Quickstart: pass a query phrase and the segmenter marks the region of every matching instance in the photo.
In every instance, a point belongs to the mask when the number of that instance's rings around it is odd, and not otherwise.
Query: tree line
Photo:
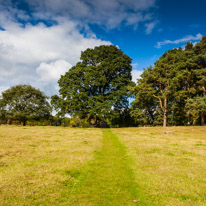
[[[146,68],[142,74],[136,86],[132,89],[135,96],[135,101],[132,102],[131,111],[131,115],[139,124],[148,125],[158,125],[163,123],[163,126],[170,125],[205,125],[206,105],[206,37],[203,37],[201,41],[194,45],[190,41],[186,44],[185,48],[173,49],[166,52],[156,61],[153,67]]]
[[[154,65],[145,69],[136,84],[132,81],[132,77],[131,73],[132,69],[131,63],[132,59],[115,46],[100,46],[93,49],[88,49],[81,53],[80,61],[61,77],[58,82],[59,86],[59,95],[52,96],[50,102],[43,92],[28,85],[20,85],[14,86],[3,92],[0,101],[0,119],[2,123],[20,122],[24,125],[27,123],[33,125],[40,122],[45,125],[56,125],[90,127],[88,126],[105,127],[139,126],[174,125],[204,125],[206,116],[206,36],[202,40],[194,45],[190,41],[186,44],[185,48],[173,49],[166,52],[156,61]],[[52,115],[52,109],[56,111],[56,116]],[[129,98],[135,100],[129,105]]]

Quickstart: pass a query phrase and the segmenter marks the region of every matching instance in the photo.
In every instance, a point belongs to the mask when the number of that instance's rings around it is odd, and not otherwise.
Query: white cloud
[[[44,91],[48,96],[57,92],[57,82],[53,81],[61,74],[65,72],[65,67],[69,68],[71,65],[75,65],[79,59],[81,52],[88,48],[94,48],[95,46],[112,44],[110,42],[99,40],[92,34],[86,37],[80,33],[75,22],[62,19],[57,19],[58,23],[59,24],[48,27],[41,23],[36,25],[26,24],[24,28],[18,23],[11,20],[4,21],[4,31],[0,29],[0,87],[8,87],[17,84],[30,84]]]
[[[157,24],[157,22],[151,22],[146,24],[145,25],[146,29],[145,33],[146,31],[146,34],[150,34]]]
[[[36,69],[37,73],[38,74],[40,75],[40,79],[44,81],[53,81],[51,80],[57,81],[60,77],[60,76],[65,74],[72,66],[71,64],[64,60],[58,60],[54,62],[52,62],[48,64],[44,62],[40,64],[40,66]]]
[[[132,70],[132,81],[137,82],[137,79],[139,79],[141,74],[142,74],[143,71],[136,70]]]
[[[2,92],[8,89],[10,87],[4,86],[0,86],[0,98],[2,93]]]
[[[28,4],[32,6],[40,14],[45,13],[53,15],[57,15],[61,14],[62,16],[77,20],[86,23],[102,25],[107,28],[112,29],[118,27],[123,21],[127,25],[136,25],[140,22],[147,20],[150,15],[150,11],[149,9],[154,7],[156,0],[103,0],[105,1],[99,0],[83,0],[85,1],[77,0],[43,0],[45,1],[39,0],[26,0]]]
[[[139,64],[135,62],[136,63],[132,63],[132,65],[133,69],[137,69],[137,68]]]
[[[199,33],[195,36],[189,35],[182,38],[183,39],[172,40],[174,41],[168,40],[166,40],[161,42],[157,42],[157,45],[154,47],[159,48],[160,48],[164,45],[171,44],[175,44],[184,43],[190,41],[201,40],[202,38],[202,34]]]
[[[108,29],[117,28],[123,24],[137,27],[140,22],[148,22],[153,20],[150,9],[155,6],[156,0],[95,0],[57,0],[31,0],[17,1],[7,0],[6,1],[0,0],[0,27],[5,30],[0,30],[0,88],[6,88],[18,84],[29,84],[42,90],[48,95],[56,93],[58,89],[57,78],[78,61],[82,51],[88,48],[93,48],[100,45],[108,45],[112,42],[97,39],[94,33],[89,29],[89,24],[96,24]],[[55,21],[55,24],[50,26],[40,23],[34,25],[28,22],[43,22]],[[18,9],[18,4],[27,2],[29,10]]]

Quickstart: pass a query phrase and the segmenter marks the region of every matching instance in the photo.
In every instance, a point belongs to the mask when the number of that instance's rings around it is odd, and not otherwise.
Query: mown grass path
[[[129,205],[137,205],[138,199],[138,191],[137,186],[134,180],[134,176],[133,171],[131,168],[131,160],[127,155],[125,146],[121,143],[116,135],[112,133],[112,131],[106,128],[103,132],[103,143],[102,148],[100,152],[96,153],[95,159],[91,162],[86,170],[84,175],[79,179],[79,183],[74,186],[70,201],[70,205],[105,206],[114,205],[112,206]]]

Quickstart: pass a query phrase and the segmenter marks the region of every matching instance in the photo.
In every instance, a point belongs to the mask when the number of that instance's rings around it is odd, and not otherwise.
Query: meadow
[[[197,205],[201,206],[206,205],[206,127],[169,127],[165,128],[159,127],[126,128],[110,129],[53,127],[47,126],[43,127],[33,126],[35,127],[10,126],[0,125],[0,205],[76,205],[89,206],[106,205],[112,205],[116,206],[125,205],[192,205]],[[164,131],[172,131],[167,134]]]

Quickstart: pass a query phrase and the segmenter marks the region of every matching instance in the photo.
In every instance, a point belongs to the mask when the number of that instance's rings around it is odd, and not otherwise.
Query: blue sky
[[[206,0],[103,0],[10,0],[0,0],[0,92],[13,85],[20,84],[29,84],[42,90],[49,96],[58,92],[58,86],[57,82],[60,76],[79,61],[80,54],[83,50],[104,44],[115,44],[133,59],[133,73],[134,80],[139,77],[144,67],[151,65],[167,50],[177,47],[184,47],[187,41],[198,42],[202,35],[206,35],[206,16],[205,12],[206,4]]]
[[[206,35],[206,15],[205,11],[206,5],[206,1],[202,0],[193,1],[193,0],[160,0],[155,3],[156,8],[153,9],[153,22],[155,22],[155,26],[150,33],[146,33],[145,22],[143,22],[136,30],[132,27],[121,27],[108,32],[100,29],[95,26],[93,28],[97,35],[99,37],[106,40],[110,40],[113,44],[117,45],[126,53],[133,59],[133,63],[138,65],[134,68],[142,71],[142,68],[154,63],[164,52],[175,47],[184,47],[187,39],[193,42],[199,41],[197,34]],[[178,40],[183,40],[178,43],[174,43],[162,45],[161,48],[157,48],[157,42],[164,42],[165,40],[169,40],[173,41]]]

